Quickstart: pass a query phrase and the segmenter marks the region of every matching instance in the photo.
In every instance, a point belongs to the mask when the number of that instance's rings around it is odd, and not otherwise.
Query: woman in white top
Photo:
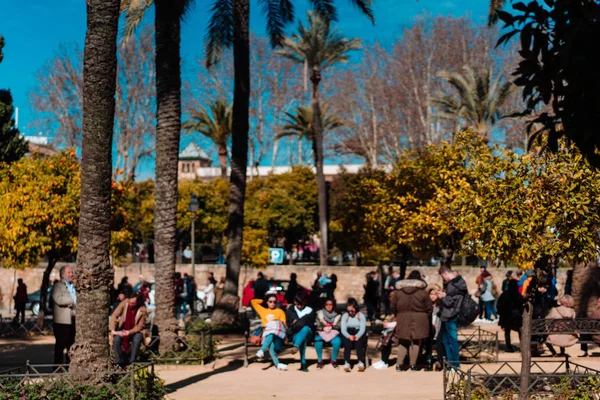
[[[198,291],[198,298],[203,299],[207,308],[213,308],[215,303],[215,286],[213,282],[209,277],[207,280],[207,285],[203,288]]]

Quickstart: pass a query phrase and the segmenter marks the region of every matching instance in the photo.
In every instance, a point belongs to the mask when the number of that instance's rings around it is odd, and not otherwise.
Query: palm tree
[[[314,144],[314,138],[313,119],[313,107],[299,106],[292,112],[285,112],[285,123],[280,132],[275,135],[275,141],[284,137],[295,136],[301,139],[305,138],[309,140]],[[337,118],[336,113],[329,113],[329,107],[327,103],[323,103],[321,109],[323,130],[326,132],[347,125],[346,121]],[[313,147],[313,157],[317,153]]]
[[[232,107],[222,100],[218,100],[210,104],[208,109],[204,109],[192,112],[191,118],[182,124],[182,129],[189,133],[196,131],[199,132],[211,140],[217,145],[222,178],[227,179],[227,142],[231,136],[232,126]]]
[[[498,17],[497,12],[505,5],[506,1],[507,0],[490,0],[490,4],[488,10],[488,25],[493,26],[491,25],[495,25],[498,20]]]
[[[321,73],[334,64],[347,61],[349,51],[360,49],[360,40],[344,38],[337,29],[332,29],[330,22],[323,18],[318,13],[308,12],[308,28],[299,21],[298,32],[284,41],[284,49],[278,51],[281,55],[300,64],[304,64],[310,69],[310,79],[312,83],[312,96],[311,100],[312,108],[313,145],[318,191],[320,240],[320,265],[327,265],[328,258],[327,196],[325,179],[323,171],[323,123],[319,100],[319,87],[322,77]]]
[[[110,211],[112,164],[112,139],[114,123],[117,61],[117,42],[119,11],[119,0],[87,0],[87,28],[84,51],[83,129],[81,173],[81,192],[78,253],[75,273],[77,293],[76,341],[71,350],[71,372],[85,372],[105,370],[109,360],[108,334],[109,290],[114,274],[109,258],[110,242]]]
[[[250,81],[250,57],[249,24],[250,4],[249,0],[218,0],[213,4],[211,17],[207,31],[206,60],[209,67],[217,62],[224,48],[233,48],[234,68],[234,88],[232,122],[232,143],[230,187],[230,205],[227,232],[226,271],[226,283],[221,300],[212,316],[213,325],[233,323],[237,315],[239,301],[238,292],[243,236],[244,213],[248,144]],[[293,3],[289,0],[275,2],[264,2],[263,10],[267,18],[267,28],[272,46],[280,46],[284,39],[284,28],[294,20]],[[331,0],[309,0],[317,12],[328,20],[337,20],[337,12]],[[372,0],[348,0],[374,22],[371,5]]]
[[[155,276],[157,296],[155,322],[159,330],[161,352],[172,349],[178,334],[178,325],[174,314],[175,302],[175,293],[173,283],[173,276],[175,272],[175,263],[178,169],[178,160],[181,126],[181,65],[180,46],[181,22],[193,0],[122,0],[121,9],[125,14],[125,37],[132,35],[148,10],[154,3],[156,90],[157,113],[156,143],[155,230]]]
[[[459,97],[447,96],[433,99],[432,103],[441,112],[440,117],[456,121],[459,124],[471,125],[484,141],[488,141],[491,130],[496,123],[505,118],[515,117],[519,113],[505,113],[503,109],[504,104],[509,97],[515,86],[512,82],[501,83],[502,76],[492,77],[492,73],[489,69],[483,73],[476,72],[467,65],[464,69],[464,74],[443,72],[439,74],[457,93]]]

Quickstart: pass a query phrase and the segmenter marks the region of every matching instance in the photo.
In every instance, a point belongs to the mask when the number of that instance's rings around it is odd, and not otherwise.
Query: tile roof
[[[196,143],[192,141],[179,155],[179,160],[210,160],[210,158],[205,151],[200,148]]]

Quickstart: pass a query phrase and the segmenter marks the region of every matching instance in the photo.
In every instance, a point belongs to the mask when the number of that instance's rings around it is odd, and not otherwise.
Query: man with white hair
[[[77,298],[75,288],[73,282],[73,269],[69,266],[63,266],[60,270],[60,274],[61,280],[54,285],[52,293],[54,320],[54,335],[56,340],[54,352],[54,364],[69,364],[70,360],[69,355],[70,346],[75,342],[75,311]],[[66,349],[66,361],[64,354]]]

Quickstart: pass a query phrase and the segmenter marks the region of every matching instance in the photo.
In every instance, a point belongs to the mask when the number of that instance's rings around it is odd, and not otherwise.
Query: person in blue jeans
[[[333,368],[337,368],[337,357],[342,344],[342,341],[340,336],[340,326],[341,316],[336,310],[335,299],[328,298],[325,302],[324,309],[318,311],[316,315],[316,333],[314,341],[314,346],[318,357],[317,369],[322,369],[324,365],[323,358],[323,348],[326,343],[330,343],[332,347],[332,353],[330,363]]]
[[[452,366],[457,368],[460,366],[459,357],[459,347],[456,318],[459,313],[462,302],[464,298],[468,293],[466,283],[462,277],[455,271],[446,266],[442,266],[439,271],[444,283],[444,291],[439,293],[442,309],[440,317],[442,323],[441,328],[441,338],[448,362]]]
[[[286,312],[286,319],[288,324],[287,335],[293,345],[292,354],[300,353],[301,363],[300,371],[308,372],[306,360],[306,349],[307,345],[312,339],[314,331],[315,313],[311,307],[306,306],[306,298],[301,292],[296,295],[293,305],[289,306]]]
[[[491,321],[492,315],[497,322],[498,316],[495,305],[496,298],[495,297],[493,279],[492,275],[489,272],[485,271],[482,274],[483,281],[480,286],[480,290],[481,294],[480,299],[483,303],[484,308],[485,312],[485,316],[486,320]]]

